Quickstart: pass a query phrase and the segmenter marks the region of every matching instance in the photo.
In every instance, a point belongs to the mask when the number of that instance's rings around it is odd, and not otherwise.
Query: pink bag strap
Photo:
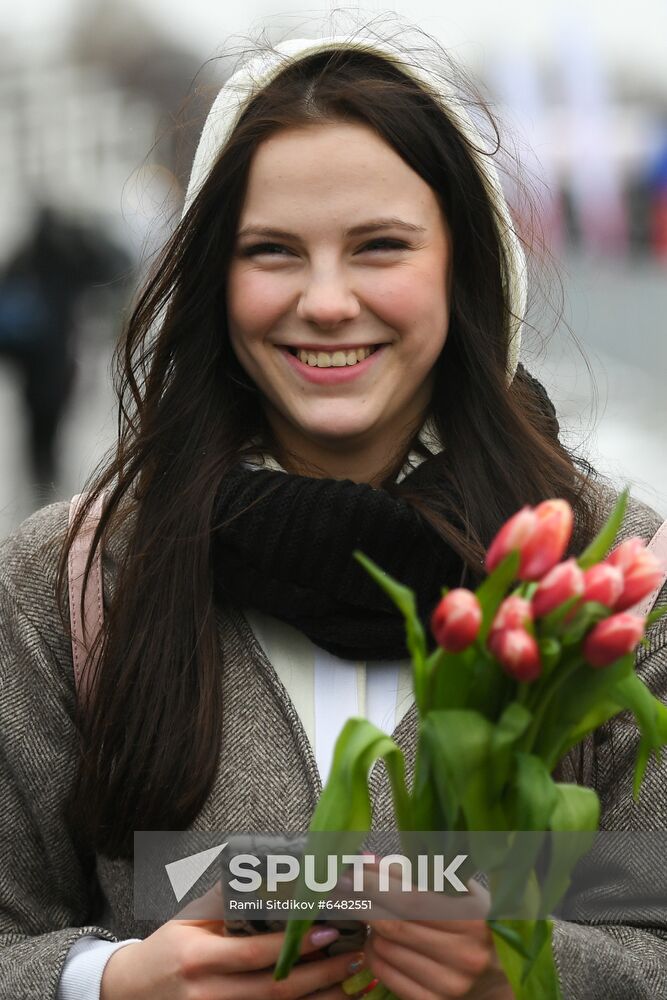
[[[650,613],[664,585],[667,581],[667,520],[665,520],[653,536],[647,547],[662,565],[663,574],[655,589],[634,606],[627,610],[633,614],[643,617]]]
[[[89,657],[89,652],[103,627],[104,621],[102,565],[100,546],[96,548],[87,582],[83,603],[84,613],[82,618],[81,611],[81,600],[85,568],[96,528],[101,516],[104,497],[99,496],[87,514],[74,540],[68,556],[68,586],[72,649],[75,683],[78,701],[84,707],[87,703],[97,658]],[[71,524],[87,494],[76,494],[69,503],[69,524]]]

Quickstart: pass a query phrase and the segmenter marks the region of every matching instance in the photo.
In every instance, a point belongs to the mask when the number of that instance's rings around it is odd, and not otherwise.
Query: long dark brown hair
[[[115,452],[89,485],[88,502],[105,492],[104,512],[95,539],[100,545],[118,530],[126,536],[107,613],[93,698],[80,718],[81,762],[70,810],[72,823],[97,849],[111,856],[131,856],[134,829],[185,829],[202,809],[215,775],[223,711],[220,692],[221,653],[217,634],[211,570],[211,525],[218,485],[231,467],[244,457],[246,443],[258,434],[270,445],[259,393],[238,362],[230,346],[226,322],[226,278],[252,158],[261,142],[282,128],[340,121],[362,123],[380,135],[437,194],[451,230],[453,250],[452,307],[449,333],[438,361],[430,414],[447,448],[428,463],[419,488],[392,482],[406,452],[391,457],[383,486],[413,504],[464,560],[474,581],[484,550],[502,522],[524,504],[555,496],[567,498],[575,508],[578,540],[588,538],[595,529],[590,471],[572,458],[558,440],[553,418],[531,379],[521,369],[508,389],[506,375],[509,315],[500,224],[465,139],[433,97],[388,60],[364,51],[331,49],[291,63],[249,103],[191,207],[171,236],[132,310],[116,355],[119,403],[119,434]],[[66,538],[58,584],[66,588],[66,556],[81,519],[76,521]]]

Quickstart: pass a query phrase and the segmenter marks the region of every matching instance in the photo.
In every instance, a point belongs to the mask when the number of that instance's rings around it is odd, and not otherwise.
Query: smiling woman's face
[[[449,321],[452,251],[449,230],[433,190],[374,132],[363,125],[342,123],[284,130],[260,144],[252,163],[227,285],[229,333],[236,357],[262,393],[266,416],[279,444],[306,459],[325,464],[327,454],[365,456],[371,464],[389,456],[420,424],[431,396],[434,364],[444,345]]]

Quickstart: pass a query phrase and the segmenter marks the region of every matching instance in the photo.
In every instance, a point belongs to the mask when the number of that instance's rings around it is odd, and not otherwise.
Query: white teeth
[[[365,359],[373,352],[373,348],[359,348],[346,351],[326,352],[321,351],[317,352],[302,350],[297,350],[297,357],[302,363],[323,368],[332,367],[341,367],[353,365]]]

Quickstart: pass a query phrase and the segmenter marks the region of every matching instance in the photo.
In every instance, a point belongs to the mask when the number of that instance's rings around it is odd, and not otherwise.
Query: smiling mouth
[[[331,352],[300,349],[288,346],[286,350],[301,362],[311,367],[325,368],[334,367],[350,367],[359,363],[386,345],[378,344],[365,348],[361,347]]]

